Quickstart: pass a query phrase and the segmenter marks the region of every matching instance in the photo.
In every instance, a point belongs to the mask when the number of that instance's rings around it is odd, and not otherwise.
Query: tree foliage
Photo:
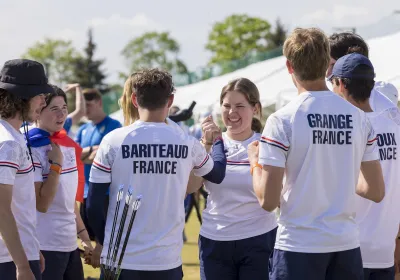
[[[270,31],[271,26],[268,21],[255,17],[251,17],[244,14],[237,14],[227,17],[224,21],[215,23],[209,35],[206,47],[212,54],[209,64],[217,64],[226,61],[234,60],[242,58],[252,52],[263,52],[272,48],[269,42],[271,34]]]
[[[104,59],[94,59],[94,55],[96,50],[96,45],[93,40],[93,36],[92,29],[88,29],[88,40],[87,45],[84,50],[84,56],[78,57],[74,62],[74,81],[78,83],[85,88],[97,88],[103,93],[107,92],[109,88],[105,83],[106,74],[102,68],[105,61]]]
[[[286,39],[287,33],[287,31],[285,27],[282,23],[278,17],[275,23],[274,31],[271,33],[269,42],[270,40],[271,47],[276,48],[283,46],[284,43]]]
[[[148,32],[139,37],[132,39],[124,48],[121,53],[127,62],[130,70],[132,72],[142,68],[153,68],[158,67],[168,71],[174,74],[188,73],[188,70],[184,62],[178,58],[180,47],[177,41],[170,36],[169,32]]]
[[[50,81],[59,85],[65,84],[69,82],[74,70],[73,62],[80,56],[77,50],[72,46],[72,42],[63,40],[56,40],[47,38],[42,41],[37,41],[34,45],[30,47],[22,57],[40,62],[45,67],[46,73]]]

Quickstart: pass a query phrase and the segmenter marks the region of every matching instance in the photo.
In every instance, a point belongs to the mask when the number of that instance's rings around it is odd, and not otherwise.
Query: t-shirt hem
[[[369,155],[364,155],[362,159],[362,163],[363,162],[371,161],[378,160],[380,159],[375,155],[377,154],[373,154]]]
[[[233,241],[245,239],[255,237],[269,232],[278,227],[276,223],[275,226],[270,226],[258,231],[254,231],[233,236],[228,236],[223,234],[219,235],[210,234],[205,231],[201,229],[200,231],[200,235],[208,239],[210,239],[216,241]]]
[[[27,255],[28,261],[39,261],[40,259],[39,254],[35,255]],[[11,262],[13,261],[11,257],[11,256],[8,257],[0,258],[0,263],[4,263]]]
[[[40,246],[40,250],[42,251],[46,251],[63,252],[72,252],[74,251],[79,247],[76,245],[68,247],[50,246]]]
[[[385,269],[390,268],[394,266],[394,260],[393,262],[387,263],[363,263],[363,267],[365,268],[372,269]]]
[[[15,181],[16,180],[8,178],[0,177],[0,184],[9,185],[14,185]]]
[[[110,178],[98,178],[90,177],[89,179],[89,183],[109,183],[111,182]]]
[[[286,246],[281,244],[275,243],[275,249],[286,251],[302,253],[328,253],[337,252],[355,249],[360,247],[361,246],[357,243],[350,244],[341,246],[325,247],[298,247]]]
[[[258,164],[264,165],[268,165],[278,167],[285,168],[285,164],[287,163],[284,162],[270,159],[260,158],[258,162],[260,163]]]
[[[166,265],[139,265],[135,264],[123,263],[121,265],[121,269],[130,270],[135,270],[152,271],[156,271],[169,270],[177,268],[182,265],[182,261],[180,260],[181,261],[172,264]],[[102,262],[103,264],[105,263],[103,262]]]

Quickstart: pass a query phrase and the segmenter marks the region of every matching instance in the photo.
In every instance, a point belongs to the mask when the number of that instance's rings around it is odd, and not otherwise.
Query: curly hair
[[[132,88],[135,93],[137,97],[137,101],[140,107],[150,110],[154,110],[159,109],[166,105],[170,96],[172,95],[175,90],[171,74],[166,71],[155,68],[153,69],[148,69],[142,70],[132,74],[131,78],[131,82]]]
[[[30,108],[30,104],[29,100],[22,99],[7,91],[3,89],[0,89],[0,117],[4,119],[14,118],[18,113],[19,113],[24,120],[27,118]]]

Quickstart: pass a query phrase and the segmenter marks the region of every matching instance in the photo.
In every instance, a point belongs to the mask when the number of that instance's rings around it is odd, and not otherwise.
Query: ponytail
[[[123,93],[120,99],[120,106],[123,112],[124,120],[124,125],[127,126],[133,123],[137,120],[139,119],[138,109],[134,107],[131,100],[132,94],[131,77],[130,79],[129,77],[125,83]]]
[[[253,117],[252,121],[251,126],[252,131],[259,133],[263,132],[262,131],[262,126],[261,122],[258,118],[254,117]]]
[[[255,105],[258,112],[257,113],[253,118],[252,120],[251,127],[252,131],[259,133],[261,133],[263,128],[260,120],[262,117],[262,107],[260,102],[257,102]]]

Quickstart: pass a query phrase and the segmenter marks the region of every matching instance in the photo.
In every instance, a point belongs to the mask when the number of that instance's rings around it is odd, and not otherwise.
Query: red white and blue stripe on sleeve
[[[277,147],[287,152],[288,151],[290,146],[287,146],[278,141],[271,139],[267,137],[262,136],[260,141],[269,145]]]
[[[93,161],[93,165],[92,166],[97,169],[106,173],[111,173],[111,168],[107,167],[106,166],[95,161]]]
[[[374,142],[376,142],[378,137],[373,138],[375,139],[368,140],[367,145],[368,146],[370,146],[374,144]]]
[[[15,163],[7,161],[0,161],[0,167],[9,167],[17,170],[18,172],[19,166],[19,165]]]
[[[199,169],[203,167],[208,161],[209,159],[209,155],[207,154],[203,161],[197,166],[194,166],[194,169]]]

